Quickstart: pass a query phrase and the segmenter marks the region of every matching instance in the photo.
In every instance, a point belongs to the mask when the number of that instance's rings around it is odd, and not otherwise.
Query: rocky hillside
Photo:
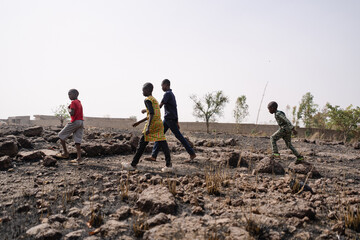
[[[269,159],[270,147],[269,138],[223,134],[185,133],[198,154],[195,162],[185,163],[189,156],[172,134],[167,135],[175,170],[174,174],[162,174],[161,169],[165,164],[162,152],[156,162],[140,161],[137,172],[122,171],[122,163],[130,162],[139,140],[139,133],[91,129],[87,129],[82,146],[84,160],[79,163],[71,163],[67,160],[54,158],[61,148],[56,134],[61,130],[56,128],[0,126],[0,239],[202,239],[359,239],[360,225],[360,157],[359,144],[348,146],[341,142],[327,142],[319,140],[295,139],[293,144],[305,157],[306,163],[294,165],[294,159],[280,139],[281,159]],[[69,138],[70,160],[76,157],[73,142]],[[145,152],[151,153],[151,144]]]

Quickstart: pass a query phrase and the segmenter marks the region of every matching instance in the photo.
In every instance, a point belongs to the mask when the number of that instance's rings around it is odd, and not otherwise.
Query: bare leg
[[[65,157],[68,157],[69,155],[66,145],[66,144],[65,140],[60,139],[61,143],[62,146],[64,151],[62,155]]]
[[[80,143],[76,143],[75,146],[76,146],[77,154],[77,160],[76,158],[77,161],[81,160],[81,147]]]

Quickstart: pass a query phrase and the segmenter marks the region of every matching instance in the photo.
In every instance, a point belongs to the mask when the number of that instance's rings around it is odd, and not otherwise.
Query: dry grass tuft
[[[143,217],[137,216],[132,225],[135,237],[140,238],[142,237],[145,231],[149,229],[148,225],[146,221],[147,221],[145,216]]]
[[[351,208],[349,205],[346,207],[342,215],[343,215],[344,220],[345,224],[345,227],[349,229],[355,230],[356,232],[360,232],[360,204],[358,204],[356,208],[356,209]]]
[[[94,227],[96,228],[101,226],[104,222],[103,215],[100,210],[96,211],[97,210],[92,210],[90,217],[90,219],[87,224],[90,227]]]
[[[228,176],[225,170],[219,166],[220,167],[214,167],[210,166],[210,167],[205,169],[205,179],[207,191],[209,194],[216,195],[220,195],[220,189],[222,185],[222,184],[228,177]]]

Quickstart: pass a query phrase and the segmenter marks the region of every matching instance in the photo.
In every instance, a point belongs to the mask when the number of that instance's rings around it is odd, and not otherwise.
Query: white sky
[[[191,94],[202,96],[208,92],[222,90],[230,99],[221,122],[233,122],[232,111],[237,97],[243,94],[247,96],[250,114],[246,121],[255,122],[258,109],[265,84],[269,82],[258,122],[267,122],[274,117],[267,112],[266,106],[269,101],[276,100],[279,104],[279,108],[285,110],[286,105],[297,105],[304,94],[309,91],[315,96],[315,102],[322,106],[327,102],[345,107],[351,104],[359,105],[360,71],[360,1],[340,0],[302,0],[263,1],[249,0],[138,0],[96,1],[84,0],[58,1],[0,0],[0,118],[19,115],[50,114],[57,105],[70,103],[66,92],[71,88],[78,88],[86,116],[133,117],[143,118],[140,112],[144,107],[141,89],[144,82],[152,82],[155,87],[153,95],[160,101],[163,94],[159,85],[164,78],[170,79],[177,99],[180,121],[196,121],[193,116]]]

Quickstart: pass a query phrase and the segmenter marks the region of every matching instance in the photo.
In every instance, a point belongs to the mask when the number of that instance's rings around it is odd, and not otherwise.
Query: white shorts
[[[68,123],[59,133],[58,136],[61,140],[65,140],[66,139],[73,133],[73,138],[75,142],[80,144],[82,142],[83,132],[84,127],[83,120],[76,120],[76,121]]]

